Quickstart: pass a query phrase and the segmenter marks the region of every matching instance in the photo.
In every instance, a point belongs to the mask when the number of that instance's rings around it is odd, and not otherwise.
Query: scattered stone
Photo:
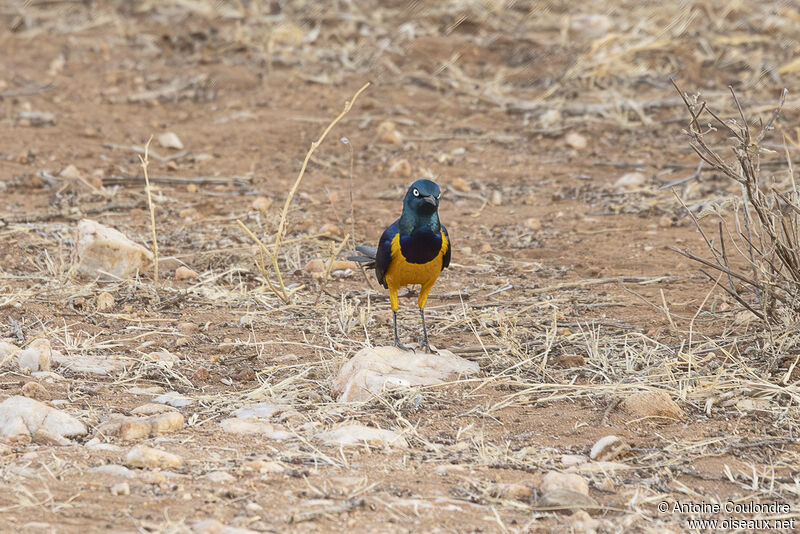
[[[8,361],[12,360],[16,355],[20,349],[14,344],[4,340],[0,340],[0,365]]]
[[[125,370],[126,361],[117,357],[97,355],[91,356],[75,354],[69,355],[65,355],[54,349],[52,353],[53,362],[62,368],[67,369],[73,372],[83,374],[90,374],[103,376],[117,374]]]
[[[377,139],[381,142],[398,145],[402,143],[402,136],[397,130],[395,122],[389,121],[382,121],[377,128]]]
[[[175,133],[171,132],[166,132],[158,135],[158,139],[159,145],[165,148],[180,150],[184,149],[184,145],[180,139]]]
[[[541,221],[535,217],[531,217],[531,218],[525,221],[525,226],[527,226],[529,230],[534,230],[534,231],[543,229],[542,228],[542,221]]]
[[[80,172],[75,165],[71,164],[61,170],[59,174],[60,177],[73,180],[79,180],[83,179],[83,173]]]
[[[342,367],[332,386],[332,392],[339,402],[365,401],[386,390],[401,387],[441,384],[446,380],[457,376],[476,374],[479,370],[478,364],[461,358],[446,350],[440,350],[438,354],[428,354],[420,352],[408,352],[393,346],[383,346],[371,348],[365,348],[360,351]]]
[[[248,470],[257,471],[263,474],[270,473],[284,473],[287,469],[284,465],[279,462],[270,460],[257,459],[247,461],[242,464],[243,468]]]
[[[592,518],[585,510],[576,510],[568,520],[568,524],[574,534],[596,534],[597,530],[601,523],[596,519]]]
[[[239,434],[260,434],[270,439],[280,440],[289,439],[295,435],[284,430],[280,425],[276,425],[258,418],[250,417],[246,418],[236,417],[221,420],[220,425],[225,432]]]
[[[47,390],[39,382],[31,381],[24,384],[21,390],[22,395],[28,398],[39,400],[47,400],[50,396]]]
[[[153,361],[162,362],[170,365],[170,366],[180,362],[180,358],[166,350],[161,350],[163,351],[158,351],[147,354],[147,358]]]
[[[288,405],[284,404],[278,404],[267,402],[260,402],[254,404],[246,405],[239,408],[232,413],[237,417],[244,418],[253,418],[270,419],[284,413],[288,413],[297,414],[297,412]]]
[[[617,458],[623,455],[630,447],[623,440],[618,437],[613,435],[609,435],[602,438],[595,443],[590,452],[590,457],[592,460],[605,461],[609,461]]]
[[[394,161],[393,161],[389,167],[388,171],[391,175],[398,176],[404,178],[409,178],[412,173],[412,169],[410,164],[408,160],[404,159],[399,159]]]
[[[174,277],[176,281],[194,280],[199,279],[199,275],[193,270],[189,268],[184,266],[179,266],[175,271]]]
[[[609,16],[604,14],[588,13],[576,13],[570,16],[570,30],[577,33],[586,38],[605,36],[613,26],[613,19]]]
[[[22,111],[18,113],[17,118],[20,126],[30,126],[37,127],[55,125],[56,121],[55,117],[52,113],[35,111]]]
[[[211,375],[208,369],[204,367],[199,367],[192,375],[192,380],[197,381],[204,382],[209,380]]]
[[[585,494],[565,489],[556,489],[550,492],[544,493],[537,503],[537,507],[557,511],[566,511],[584,509],[595,509],[600,507],[595,499]]]
[[[339,446],[363,446],[365,443],[374,446],[385,446],[401,448],[407,448],[408,444],[404,438],[394,431],[374,428],[354,423],[344,425],[328,431],[317,434],[315,438],[330,445]]]
[[[116,464],[105,464],[90,469],[90,472],[113,476],[117,476],[127,478],[134,478],[138,475],[135,472],[124,466]]]
[[[570,473],[563,473],[555,471],[549,471],[543,478],[539,488],[542,493],[549,493],[558,490],[568,490],[585,495],[589,495],[589,489],[587,481],[578,474]]]
[[[324,277],[327,270],[327,262],[321,259],[312,259],[302,269],[316,279]],[[330,270],[331,274],[338,272],[349,270],[354,271],[358,269],[358,265],[355,262],[346,260],[334,260]]]
[[[272,199],[263,196],[259,196],[254,199],[251,205],[252,208],[258,211],[265,212],[269,210],[273,203]]]
[[[650,391],[635,393],[623,400],[620,405],[621,409],[626,413],[638,419],[643,419],[652,418],[656,420],[661,419],[681,420],[686,414],[670,397],[665,391],[657,390]]]
[[[193,404],[194,400],[174,391],[169,391],[153,399],[153,402],[165,404],[178,408],[182,408]]]
[[[28,370],[32,372],[43,371],[48,371],[52,369],[52,351],[49,340],[45,339],[36,339],[24,348],[17,352],[17,361],[21,370]]]
[[[623,175],[614,183],[614,187],[618,189],[633,190],[642,187],[647,180],[647,176],[645,174],[638,172],[631,172]]]
[[[456,191],[463,192],[470,192],[472,189],[470,185],[467,181],[460,177],[457,177],[452,180],[451,185]]]
[[[492,192],[490,199],[490,203],[495,206],[499,206],[503,204],[503,197],[501,192],[496,190]]]
[[[235,482],[236,478],[230,474],[224,471],[213,471],[205,475],[205,478],[215,483],[220,484],[227,484]]]
[[[590,460],[586,456],[580,455],[564,454],[566,455],[562,455],[561,460],[562,465],[566,467],[574,466],[582,464],[587,462]]]
[[[126,456],[125,461],[127,465],[135,467],[166,468],[178,467],[182,465],[183,461],[180,456],[164,451],[142,445],[136,445],[130,450]]]
[[[157,403],[146,403],[135,408],[131,410],[131,414],[138,415],[152,415],[173,412],[177,412],[176,408],[171,406]]]
[[[199,331],[199,327],[196,323],[188,322],[182,322],[177,325],[177,330],[181,333],[185,335],[191,335],[196,333]]]
[[[74,417],[33,399],[21,396],[13,396],[0,403],[0,437],[10,443],[27,443],[31,441],[60,444],[66,444],[70,443],[67,438],[83,435],[87,433],[86,425]]]
[[[96,298],[96,308],[98,312],[106,312],[110,311],[114,308],[115,302],[114,297],[110,293],[106,292],[101,292]]]
[[[130,485],[126,482],[121,482],[113,485],[110,489],[111,494],[115,496],[123,495],[125,496],[130,495]]]
[[[568,145],[574,149],[579,150],[586,148],[587,144],[587,140],[584,136],[579,133],[575,132],[569,132],[565,137],[565,141]]]
[[[132,241],[120,232],[90,219],[83,219],[78,223],[73,256],[73,262],[79,274],[94,278],[129,278],[145,270],[152,264],[153,258],[152,252],[146,248]]]
[[[176,411],[158,413],[143,417],[131,417],[121,416],[113,417],[98,427],[96,431],[98,435],[119,437],[123,440],[132,440],[141,439],[182,429],[184,425],[184,418],[182,414]]]
[[[529,486],[523,484],[513,483],[509,484],[497,483],[492,485],[489,489],[492,496],[500,498],[516,500],[526,502],[532,501],[534,497],[533,489]]]

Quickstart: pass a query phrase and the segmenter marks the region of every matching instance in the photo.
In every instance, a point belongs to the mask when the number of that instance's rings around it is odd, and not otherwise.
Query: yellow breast
[[[442,232],[442,247],[439,253],[429,262],[422,264],[407,262],[402,253],[398,233],[393,239],[391,245],[391,252],[392,260],[386,272],[385,277],[388,287],[395,289],[408,285],[419,284],[425,286],[432,286],[437,279],[442,269],[443,257],[449,246],[449,242]]]

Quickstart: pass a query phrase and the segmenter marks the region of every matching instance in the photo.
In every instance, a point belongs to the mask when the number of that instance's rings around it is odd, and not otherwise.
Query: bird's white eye
[[[415,197],[419,197],[420,195],[419,191],[415,188],[414,188],[412,192]]]
[[[437,200],[440,199],[441,195],[441,191],[436,197]]]

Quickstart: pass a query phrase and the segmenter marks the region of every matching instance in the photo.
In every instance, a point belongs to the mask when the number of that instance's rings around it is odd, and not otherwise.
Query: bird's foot
[[[438,355],[439,353],[436,349],[432,349],[430,345],[427,341],[428,340],[419,340],[418,343],[420,347],[424,349],[426,353],[430,354],[434,354]]]
[[[394,346],[404,351],[409,352],[416,352],[416,350],[410,347],[406,346],[402,344],[398,341],[395,341]]]

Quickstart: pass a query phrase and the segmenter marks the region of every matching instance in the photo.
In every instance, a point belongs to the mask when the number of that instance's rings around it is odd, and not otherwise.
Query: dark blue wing
[[[449,266],[451,258],[452,243],[451,242],[446,228],[442,225],[442,230],[447,240],[447,249],[444,254],[443,259],[442,266],[442,270]]]
[[[375,267],[377,279],[382,286],[388,287],[385,278],[385,274],[388,269],[391,262],[391,247],[392,241],[399,230],[398,222],[396,221],[384,231],[379,241],[375,258]]]

